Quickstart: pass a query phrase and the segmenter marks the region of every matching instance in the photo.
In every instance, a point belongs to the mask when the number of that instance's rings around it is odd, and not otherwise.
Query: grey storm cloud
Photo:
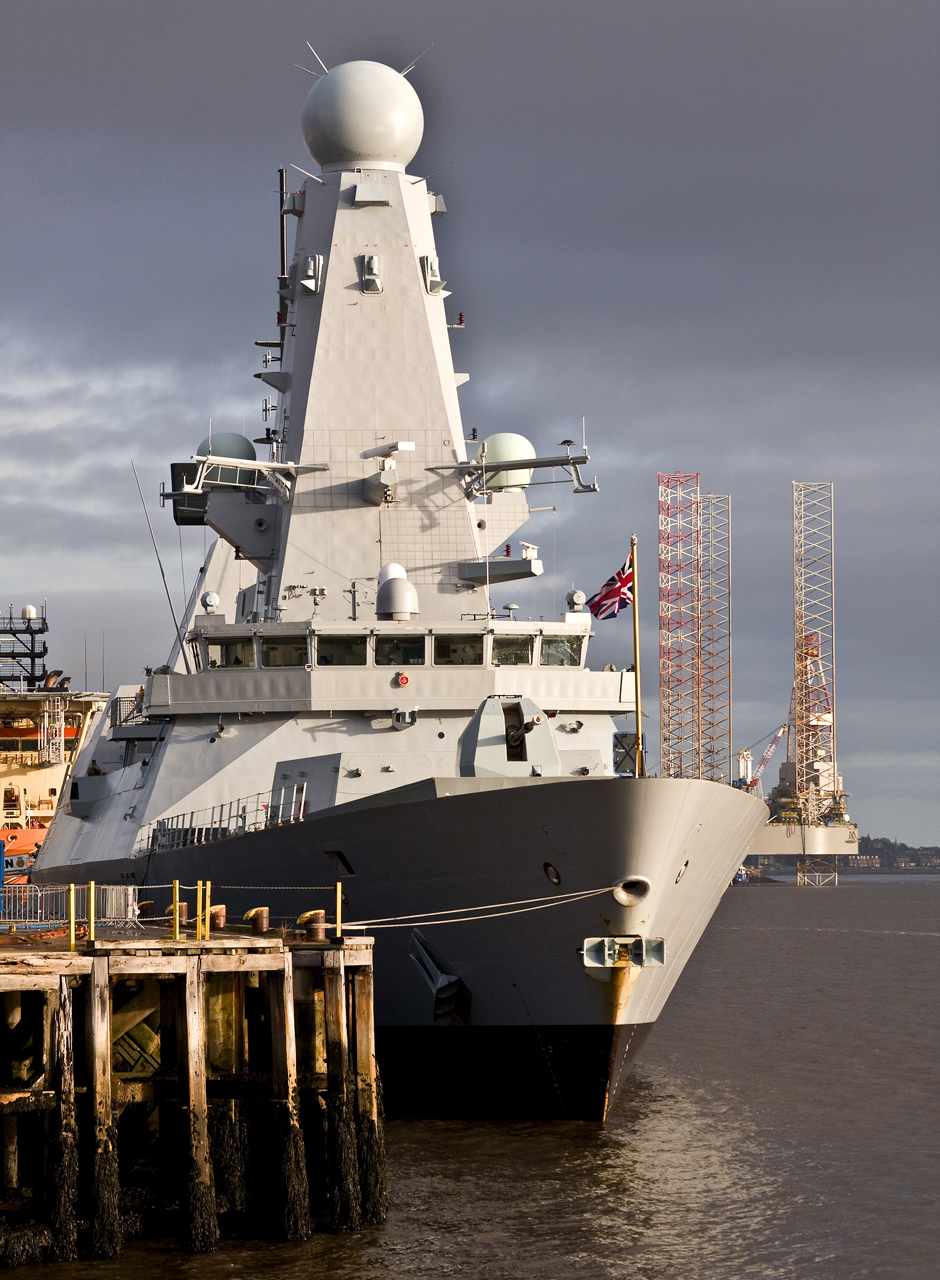
[[[277,165],[311,167],[298,129],[311,41],[329,64],[369,57],[401,68],[433,41],[411,76],[425,106],[426,134],[412,171],[432,174],[450,209],[436,230],[454,307],[468,318],[453,340],[456,366],[472,375],[461,395],[466,427],[519,430],[549,448],[586,425],[601,494],[575,498],[563,489],[539,491],[558,513],[534,516],[525,536],[541,545],[547,575],[520,603],[535,616],[556,612],[570,583],[594,590],[623,560],[630,532],[641,538],[644,657],[650,712],[656,711],[656,472],[700,471],[704,490],[732,493],[734,529],[735,746],[749,745],[785,717],[792,678],[791,480],[835,481],[839,759],[861,828],[919,843],[937,842],[937,432],[937,57],[940,14],[930,2],[687,0],[574,4],[547,0],[405,0],[325,6],[294,2],[45,0],[3,8],[0,220],[4,604],[49,596],[55,664],[81,670],[87,637],[90,682],[99,679],[104,634],[106,681],[137,681],[144,663],[164,660],[172,630],[129,463],[136,460],[177,599],[203,557],[204,532],[177,529],[157,500],[170,461],[187,457],[213,423],[253,435],[261,425],[255,339],[270,336],[275,306]],[[598,623],[591,664],[624,659],[628,627]]]

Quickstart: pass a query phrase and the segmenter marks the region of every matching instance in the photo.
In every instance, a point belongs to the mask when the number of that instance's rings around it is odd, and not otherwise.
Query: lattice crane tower
[[[702,777],[702,542],[699,474],[659,474],[660,722],[662,777]]]
[[[831,483],[793,482],[794,562],[794,642],[795,658],[792,715],[793,737],[790,753],[796,765],[796,791],[803,825],[815,826],[834,819],[844,821],[841,778],[837,775],[835,707],[833,529],[833,487]]]
[[[701,735],[702,777],[715,781],[731,783],[732,681],[731,618],[731,496],[708,494],[701,497],[702,586],[701,591],[701,644],[702,714]]]

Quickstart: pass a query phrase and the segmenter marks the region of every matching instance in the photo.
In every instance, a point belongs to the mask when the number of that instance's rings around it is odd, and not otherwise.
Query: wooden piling
[[[269,974],[272,1042],[273,1092],[281,1130],[281,1181],[283,1185],[284,1237],[295,1242],[310,1236],[310,1206],[304,1142],[301,1130],[297,1070],[292,957],[289,951],[285,954],[282,971]]]
[[[385,1220],[385,1170],[372,1019],[372,939],[289,941],[221,930],[202,940],[161,936],[156,924],[129,937],[99,938],[81,954],[12,948],[0,952],[0,991],[7,1025],[0,1055],[0,1131],[6,1134],[6,1181],[26,1183],[0,1214],[0,1265],[118,1255],[122,1244],[122,1211],[127,1231],[164,1237],[175,1233],[190,1252],[211,1252],[219,1239],[219,1212],[229,1233],[307,1239],[314,1221],[338,1231]],[[78,991],[85,1028],[85,1052],[74,1054],[73,996]],[[44,1168],[34,1141],[45,1132]]]
[[[349,1068],[348,1028],[346,1014],[345,969],[342,947],[323,950],[322,956],[327,1048],[326,1136],[326,1181],[330,1224],[333,1230],[357,1230],[361,1225],[361,1203],[353,1100]]]
[[[188,1174],[186,1193],[184,1247],[193,1253],[213,1252],[218,1244],[219,1233],[208,1136],[208,1108],[204,1049],[205,1035],[204,996],[200,956],[191,956],[186,959],[184,986],[184,1012],[185,1040],[183,1051],[184,1060],[179,1067],[181,1077],[186,1081],[185,1106]]]
[[[364,1225],[382,1225],[387,1217],[388,1204],[383,1125],[379,1109],[373,1011],[373,971],[371,965],[352,969],[356,1054],[356,1110],[358,1167],[361,1203],[361,1220]]]
[[[107,957],[94,957],[91,962],[86,999],[86,1046],[89,1100],[91,1109],[93,1153],[92,1186],[92,1239],[91,1250],[93,1258],[111,1258],[120,1255],[122,1244],[119,1205],[119,1175],[117,1155],[117,1131],[112,1119],[110,1004],[109,969]]]
[[[75,1091],[73,1045],[73,999],[68,977],[63,975],[58,978],[57,1006],[55,1010],[48,1082],[55,1091],[58,1103],[53,1132],[52,1173],[49,1201],[49,1215],[52,1239],[52,1260],[64,1262],[76,1260],[78,1253],[77,1203],[79,1182],[78,1128],[75,1107]]]

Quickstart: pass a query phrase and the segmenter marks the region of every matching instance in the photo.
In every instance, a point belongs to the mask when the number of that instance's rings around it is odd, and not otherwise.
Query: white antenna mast
[[[306,41],[307,46],[320,64],[324,73],[329,74],[329,69],[320,57],[309,41]]]
[[[428,46],[412,60],[412,62],[404,69],[399,73],[403,76],[407,75],[412,70],[416,64],[433,45],[433,41],[432,44]]]
[[[292,167],[306,176],[315,180],[325,185],[323,179],[299,167],[291,162],[290,167]]]

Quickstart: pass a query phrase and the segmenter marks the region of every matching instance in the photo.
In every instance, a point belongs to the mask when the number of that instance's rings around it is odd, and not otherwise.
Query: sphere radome
[[[402,171],[418,150],[423,136],[424,118],[420,100],[408,80],[390,67],[370,61],[354,61],[337,66],[318,80],[308,95],[302,111],[302,128],[307,149],[324,171],[346,169],[359,165]]]

